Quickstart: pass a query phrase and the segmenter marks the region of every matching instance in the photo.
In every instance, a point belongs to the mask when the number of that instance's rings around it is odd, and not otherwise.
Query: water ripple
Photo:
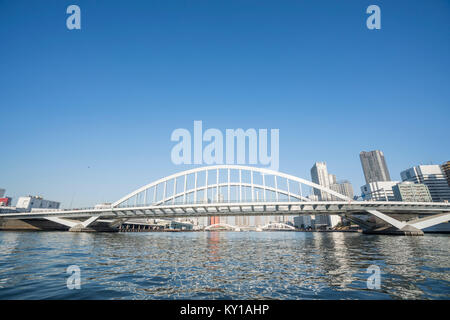
[[[354,233],[247,232],[126,233],[122,234],[48,232],[1,232],[0,237],[0,299],[450,299],[450,284],[449,237],[445,235],[427,235],[423,237],[401,237],[366,235]],[[81,290],[70,290],[65,286],[68,275],[65,271],[69,265],[78,265],[81,270]],[[381,268],[381,289],[367,289],[367,269],[372,264]]]

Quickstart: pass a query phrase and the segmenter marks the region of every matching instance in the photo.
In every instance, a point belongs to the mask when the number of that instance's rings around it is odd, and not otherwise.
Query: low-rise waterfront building
[[[17,209],[25,211],[32,211],[30,210],[34,208],[45,209],[58,209],[60,205],[60,203],[55,201],[46,200],[39,196],[26,196],[24,197],[19,197],[16,207]]]
[[[399,183],[399,181],[379,181],[375,182],[371,182],[361,187],[362,198],[367,201],[395,201],[395,195],[394,197],[393,187]]]
[[[95,205],[94,208],[97,209],[108,209],[112,207],[112,204],[110,203],[102,203]]]
[[[342,218],[338,215],[322,214],[315,214],[314,217],[313,224],[312,224],[314,229],[328,229],[333,228],[337,225],[342,222]]]
[[[427,186],[423,184],[418,184],[410,182],[404,182],[398,184],[393,187],[394,196],[396,201],[422,202],[432,202],[432,198]]]
[[[149,230],[193,230],[194,226],[191,220],[185,219],[130,219],[123,223],[125,225],[133,225],[150,226]],[[141,228],[144,229],[146,228]]]
[[[193,224],[193,223],[181,221],[173,220],[165,220],[167,221],[165,225],[166,227],[166,229],[175,230],[192,230],[194,225]]]
[[[450,201],[450,187],[447,181],[447,178],[445,174],[440,165],[420,165],[408,169],[401,172],[402,181],[409,181],[415,183],[420,183],[425,184],[428,188],[431,195],[433,201],[437,202]]]
[[[444,173],[447,180],[448,185],[450,186],[450,161],[449,161],[445,162],[445,163],[441,165],[442,170]]]
[[[314,226],[314,217],[310,215],[300,215],[294,217],[294,226],[299,229],[306,229],[313,228]]]
[[[6,207],[11,205],[12,199],[13,198],[7,197],[0,197],[0,206]]]

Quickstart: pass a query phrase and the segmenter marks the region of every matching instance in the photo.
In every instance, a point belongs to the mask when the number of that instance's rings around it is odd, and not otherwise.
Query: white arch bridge
[[[264,230],[295,230],[295,227],[292,226],[285,223],[275,222],[271,222],[273,223],[269,223],[257,229]]]
[[[224,223],[218,223],[207,226],[203,229],[206,231],[223,230],[227,230],[240,231],[240,228],[237,226],[232,225]]]
[[[410,234],[420,234],[422,229],[450,220],[450,203],[423,202],[355,201],[334,191],[301,178],[263,168],[235,165],[217,165],[186,170],[158,180],[134,191],[108,206],[99,208],[71,209],[21,213],[5,213],[0,215],[1,219],[18,219],[22,220],[43,219],[66,226],[73,231],[83,230],[101,222],[116,226],[130,218],[167,218],[213,216],[235,216],[321,214],[338,214],[351,220],[363,227],[365,231],[389,230],[389,233]],[[328,201],[314,201],[314,194],[319,195]]]

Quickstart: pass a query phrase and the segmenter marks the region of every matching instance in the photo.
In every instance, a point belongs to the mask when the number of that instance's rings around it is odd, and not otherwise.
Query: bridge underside
[[[344,214],[343,216],[350,221],[358,225],[362,229],[363,233],[368,234],[374,234],[397,235],[420,236],[424,235],[422,230],[414,227],[405,225],[401,227],[395,226],[375,216],[371,216],[361,217],[361,215]],[[408,220],[415,220],[413,218]]]
[[[120,224],[115,223],[114,220],[98,220],[86,226],[83,226],[83,221],[61,218],[57,219],[37,218],[9,219],[0,219],[0,230],[19,231],[61,231],[84,232],[116,232],[119,230]]]
[[[446,222],[450,221],[450,213],[443,213],[421,217],[417,214],[401,214],[403,215],[395,214],[385,214],[377,210],[372,209],[370,210],[365,210],[370,214],[369,219],[364,220],[359,218],[354,214],[345,214],[344,216],[351,221],[359,225],[365,233],[374,234],[408,235],[415,236],[420,236],[424,234],[422,230],[429,227]]]

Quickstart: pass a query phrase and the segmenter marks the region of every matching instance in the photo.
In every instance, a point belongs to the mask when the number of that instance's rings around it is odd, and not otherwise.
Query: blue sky
[[[172,165],[170,153],[175,143],[170,141],[170,134],[177,128],[188,128],[192,133],[194,120],[202,120],[205,129],[276,128],[280,130],[280,171],[310,179],[310,167],[317,161],[327,161],[329,171],[341,179],[349,179],[357,192],[364,181],[358,154],[361,150],[383,149],[392,179],[399,179],[400,171],[416,164],[441,163],[450,159],[448,132],[450,111],[450,2],[442,0],[430,1],[276,1],[272,0],[108,1],[22,1],[0,0],[0,98],[2,150],[0,160],[0,187],[6,188],[9,196],[36,194],[62,202],[63,206],[87,206],[106,201],[113,201],[141,186],[163,176],[192,167]],[[81,7],[82,30],[66,29],[66,8],[73,3]],[[367,30],[365,9],[373,3],[381,7],[381,30]]]

